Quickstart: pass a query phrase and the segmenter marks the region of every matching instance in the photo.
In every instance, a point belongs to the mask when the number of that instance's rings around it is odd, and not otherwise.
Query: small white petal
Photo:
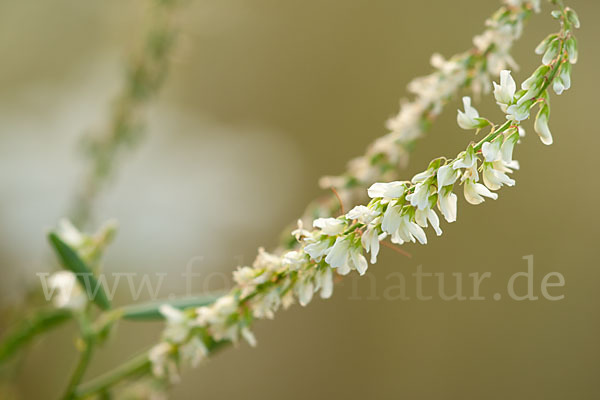
[[[375,183],[369,187],[368,192],[368,196],[371,198],[386,198],[390,199],[397,198],[401,197],[405,190],[406,185],[404,182],[394,181],[396,182],[382,183]]]
[[[435,212],[431,209],[429,209],[427,218],[428,218],[437,236],[439,236],[443,233],[440,227],[440,223],[439,218]]]
[[[487,162],[493,162],[499,160],[501,157],[501,152],[502,140],[495,140],[492,142],[485,142],[482,146],[482,153],[484,157]]]
[[[159,312],[166,318],[168,322],[173,323],[178,323],[184,321],[185,317],[184,313],[180,310],[168,304],[162,304],[159,308]]]
[[[323,240],[312,243],[308,244],[304,247],[304,251],[314,260],[319,261],[327,252],[329,248],[329,240]]]
[[[388,234],[393,235],[397,231],[399,226],[401,222],[401,216],[400,214],[402,207],[398,205],[392,205],[390,204],[386,210],[383,217],[382,222],[382,230]]]
[[[457,197],[455,193],[450,192],[444,196],[440,195],[438,198],[438,207],[447,222],[451,223],[456,221],[457,213]]]
[[[359,273],[360,275],[364,275],[366,273],[368,266],[367,260],[366,259],[359,248],[358,248],[351,250],[351,258],[354,265],[354,266]]]
[[[454,169],[451,165],[444,165],[438,169],[437,174],[437,180],[438,192],[445,186],[453,184],[457,179],[460,173]]]
[[[333,291],[333,272],[331,268],[326,268],[323,272],[321,278],[321,286],[320,297],[324,299],[331,298]]]
[[[363,205],[356,206],[346,214],[346,217],[351,220],[357,220],[361,223],[368,224],[381,213],[371,209]]]
[[[257,341],[253,333],[246,327],[245,327],[241,329],[241,334],[244,338],[249,344],[250,346],[255,347],[256,347],[257,343]]]
[[[500,74],[500,86],[494,82],[494,95],[496,99],[499,104],[508,104],[512,102],[516,91],[516,84],[514,80],[511,75],[509,70],[502,70]]]
[[[325,262],[329,264],[333,268],[340,268],[345,270],[348,265],[349,250],[350,244],[349,240],[344,238],[338,237],[326,257]]]
[[[422,244],[427,244],[427,239],[426,235],[424,231],[418,224],[411,222],[409,225],[409,230],[412,235]]]
[[[551,145],[553,143],[553,139],[550,131],[548,125],[548,117],[546,112],[540,112],[537,117],[535,121],[534,128],[536,132],[539,136],[543,144],[547,145]]]
[[[498,196],[496,193],[492,193],[488,188],[481,184],[475,182],[471,180],[466,180],[464,190],[465,199],[470,203],[476,205],[482,203],[484,200],[483,196],[496,200]]]
[[[299,284],[299,288],[298,297],[299,303],[303,306],[307,306],[305,305],[309,304],[312,299],[314,291],[314,286],[312,282],[308,281],[309,282],[304,282]]]
[[[329,236],[334,236],[338,235],[344,231],[346,227],[345,222],[335,218],[317,218],[313,223],[313,227],[321,229],[322,233]]]

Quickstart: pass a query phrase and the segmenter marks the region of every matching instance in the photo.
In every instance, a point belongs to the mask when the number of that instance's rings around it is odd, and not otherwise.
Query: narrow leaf
[[[56,252],[65,268],[75,274],[78,280],[87,293],[89,299],[92,299],[101,309],[106,310],[111,307],[110,302],[102,286],[98,282],[92,271],[73,249],[61,240],[57,233],[51,232],[48,236],[49,240]]]
[[[167,304],[179,309],[183,309],[195,307],[200,307],[212,304],[223,294],[221,293],[208,295],[189,297],[170,300],[155,301],[147,303],[137,304],[129,306],[123,307],[121,316],[123,319],[134,320],[158,320],[164,318],[159,311],[160,305]]]
[[[21,348],[28,344],[34,337],[68,320],[72,315],[71,310],[61,309],[52,309],[50,310],[42,310],[37,312],[31,316],[21,321],[5,335],[0,343],[0,363],[4,362],[17,352]]]

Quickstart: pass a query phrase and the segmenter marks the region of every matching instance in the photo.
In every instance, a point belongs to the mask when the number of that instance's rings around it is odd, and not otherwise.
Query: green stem
[[[108,372],[81,385],[74,391],[75,395],[74,399],[82,399],[92,395],[104,393],[126,379],[130,379],[150,372],[152,364],[148,357],[148,351],[146,351],[122,364],[113,370]],[[222,350],[228,347],[231,343],[230,341],[213,341],[207,345],[211,355],[213,355]]]
[[[69,400],[76,399],[76,388],[81,381],[84,375],[91,360],[94,349],[95,343],[94,336],[90,336],[85,339],[85,347],[81,354],[80,358],[67,387],[63,400]]]
[[[118,318],[130,320],[150,320],[165,319],[159,311],[161,305],[166,304],[179,309],[186,309],[196,307],[200,307],[209,305],[213,303],[220,297],[226,293],[224,291],[215,293],[197,296],[186,297],[177,299],[168,299],[162,300],[139,304],[128,305],[117,309],[113,311]]]
[[[123,380],[139,374],[142,374],[149,371],[151,366],[151,362],[148,357],[148,352],[146,351],[131,359],[113,370],[93,379],[86,383],[81,385],[74,390],[75,399],[81,399],[91,395],[104,392]]]
[[[72,314],[70,310],[62,309],[56,309],[54,310],[40,310],[28,318],[21,322],[5,336],[0,344],[0,363],[7,361],[11,357],[20,349],[28,344],[36,336],[46,332],[51,329],[62,324],[71,318]]]
[[[499,128],[495,130],[493,130],[481,140],[473,147],[476,152],[480,150],[482,147],[484,143],[491,141],[496,138],[499,134],[503,132],[510,127],[512,121],[507,121]]]

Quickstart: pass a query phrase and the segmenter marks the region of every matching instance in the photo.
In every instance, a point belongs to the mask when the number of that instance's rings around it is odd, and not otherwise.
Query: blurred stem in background
[[[129,66],[121,92],[114,101],[113,107],[103,130],[84,138],[84,144],[87,166],[81,181],[77,186],[78,190],[70,213],[71,219],[79,228],[88,225],[93,217],[93,210],[97,197],[114,173],[119,163],[122,153],[138,144],[144,128],[144,110],[149,101],[158,93],[166,78],[171,54],[174,47],[177,34],[176,12],[182,0],[152,0],[152,17],[138,55]]]
[[[70,214],[74,224],[83,228],[92,220],[94,206],[100,192],[114,173],[119,163],[119,157],[122,152],[138,143],[144,127],[144,109],[149,100],[157,94],[165,80],[172,51],[177,33],[176,24],[176,15],[177,7],[181,0],[154,0],[152,18],[139,55],[129,68],[122,91],[115,101],[106,127],[98,134],[84,138],[84,145],[89,164],[78,190],[72,212]],[[76,398],[76,389],[84,376],[95,348],[109,329],[109,324],[95,330],[91,325],[91,309],[88,305],[79,319],[82,338],[82,346],[78,363],[71,377],[63,398],[67,400]],[[103,310],[110,309],[110,303],[99,304]]]
[[[102,130],[83,139],[87,165],[76,194],[69,214],[78,226],[88,226],[93,217],[93,209],[98,196],[109,180],[114,175],[123,152],[138,144],[144,128],[144,108],[159,91],[165,80],[178,31],[176,11],[183,0],[151,0],[151,16],[135,58],[131,60],[126,73],[123,87],[114,101],[113,107]],[[84,376],[94,348],[103,330],[96,331],[91,324],[92,310],[88,306],[81,316],[69,309],[49,309],[27,310],[32,305],[27,303],[26,308],[10,314],[29,316],[16,326],[4,333],[0,345],[0,363],[3,377],[8,381],[16,372],[20,364],[18,352],[28,345],[34,338],[78,316],[82,330],[81,353],[80,360],[71,378],[65,398],[71,398],[74,390]],[[0,398],[6,389],[0,387]],[[7,387],[10,392],[15,391]]]

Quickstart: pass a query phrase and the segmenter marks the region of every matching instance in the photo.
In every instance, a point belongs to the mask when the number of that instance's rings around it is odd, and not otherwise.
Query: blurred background
[[[521,164],[516,187],[500,190],[500,199],[473,208],[460,199],[457,223],[443,226],[446,234],[424,246],[407,246],[411,260],[384,248],[379,263],[364,277],[345,278],[330,301],[315,300],[308,308],[296,306],[254,326],[260,346],[229,349],[195,370],[186,371],[171,395],[175,399],[285,398],[530,399],[599,399],[600,347],[600,274],[596,250],[599,233],[597,157],[600,142],[597,127],[600,2],[570,0],[581,19],[579,63],[574,68],[572,90],[553,98],[550,124],[556,143],[544,147],[531,128],[514,155]],[[428,60],[433,51],[448,56],[470,47],[473,36],[483,31],[483,21],[500,5],[497,1],[312,0],[308,1],[242,0],[200,0],[183,5],[181,36],[165,86],[149,110],[148,129],[138,149],[129,153],[96,209],[97,222],[116,217],[121,228],[106,257],[106,272],[168,273],[160,290],[162,296],[186,294],[181,275],[190,263],[201,276],[194,281],[194,292],[228,287],[230,272],[239,264],[252,262],[258,247],[275,248],[281,228],[297,218],[310,200],[324,192],[316,186],[319,176],[343,172],[346,160],[361,154],[369,142],[385,133],[384,121],[396,113],[407,82],[430,71]],[[148,1],[0,0],[0,188],[0,301],[4,310],[19,305],[28,289],[40,283],[35,274],[57,266],[44,235],[66,213],[76,191],[84,161],[78,147],[83,134],[103,125],[112,99],[122,84],[123,68],[138,45],[148,13]],[[65,325],[34,345],[21,364],[16,386],[23,399],[49,399],[58,397],[76,360],[74,325]],[[425,272],[492,273],[484,288],[485,301],[417,301],[408,281],[409,301],[383,299],[394,271],[410,276],[420,264]],[[405,177],[421,171],[433,157],[458,153],[473,137],[456,126],[456,100],[417,146]],[[96,376],[159,339],[161,324],[122,323],[115,337],[99,353],[87,376]],[[525,255],[534,255],[534,288],[538,296],[543,275],[555,271],[565,276],[562,301],[493,301],[491,293],[504,292],[510,275],[526,269]],[[540,63],[533,50],[540,40],[558,28],[545,6],[542,15],[533,16],[513,53],[522,69],[513,75],[519,83]],[[491,97],[476,105],[482,115],[496,121],[503,117]],[[117,292],[117,304],[130,302],[128,290]],[[425,290],[435,291],[434,281]]]

